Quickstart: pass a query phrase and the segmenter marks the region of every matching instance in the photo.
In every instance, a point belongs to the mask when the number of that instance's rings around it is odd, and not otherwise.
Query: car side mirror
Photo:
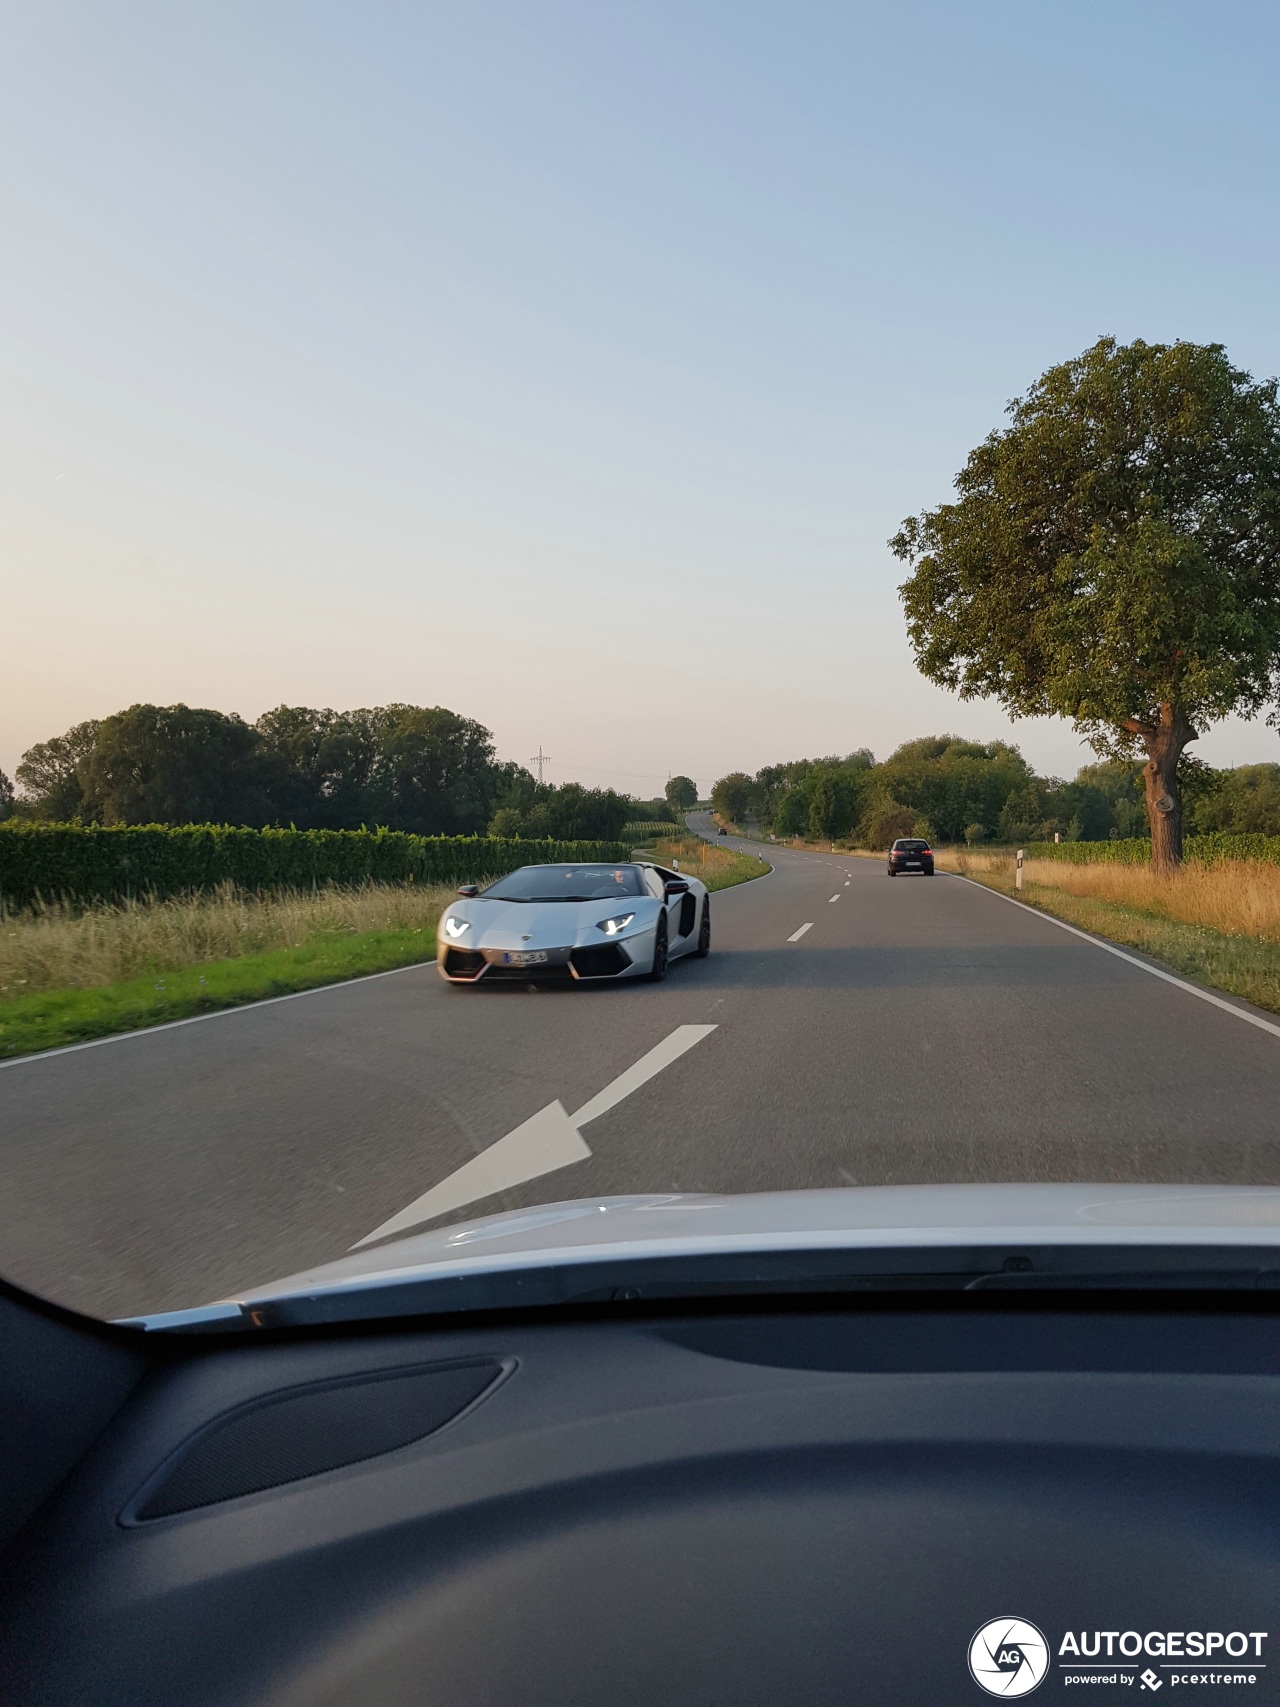
[[[689,893],[689,883],[684,880],[669,880],[665,883],[664,892],[667,897]]]
[[[459,886],[457,892],[460,897],[475,897],[479,892],[478,886],[473,884],[465,884]]]

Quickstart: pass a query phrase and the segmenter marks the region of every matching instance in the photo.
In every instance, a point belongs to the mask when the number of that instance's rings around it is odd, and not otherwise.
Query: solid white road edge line
[[[590,1157],[592,1153],[577,1129],[611,1109],[716,1029],[713,1024],[680,1026],[569,1117],[560,1100],[552,1102],[353,1245],[352,1251],[463,1206]]]
[[[1150,964],[1118,947],[1047,913],[968,878],[960,878],[965,882],[1064,930],[1097,948],[1101,949],[1156,978],[1168,983],[1258,1028],[1280,1037],[1280,1025],[1249,1012],[1228,1000]]]
[[[263,998],[185,1018],[21,1056],[0,1062],[0,1070],[46,1061],[65,1054],[148,1037],[174,1029],[250,1013],[257,1009],[314,996],[329,994],[357,985],[409,972],[435,968],[436,962],[434,954],[431,959],[310,988],[272,998]]]
[[[812,928],[812,922],[807,922],[800,927],[797,931],[787,938],[788,943],[793,943],[798,942],[803,935]]]

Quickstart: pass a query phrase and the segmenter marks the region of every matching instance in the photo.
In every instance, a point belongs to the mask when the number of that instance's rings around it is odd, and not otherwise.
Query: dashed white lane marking
[[[844,887],[850,887],[850,880],[846,879]]]
[[[798,942],[803,935],[812,928],[812,922],[808,922],[803,925],[786,940],[790,943]]]
[[[1230,1002],[1150,964],[1099,938],[1076,928],[1049,914],[980,884],[972,885],[1076,936],[1095,947],[1103,950],[1149,974],[1182,990],[1256,1027],[1280,1037],[1280,1025],[1244,1010]],[[973,883],[972,879],[962,878],[964,882]]]
[[[836,894],[829,898],[829,904],[836,902],[840,899],[840,894],[838,891]]]
[[[716,1029],[714,1024],[680,1026],[601,1091],[571,1117],[556,1099],[352,1246],[356,1249],[488,1196],[589,1158],[592,1153],[577,1129],[608,1111]]]

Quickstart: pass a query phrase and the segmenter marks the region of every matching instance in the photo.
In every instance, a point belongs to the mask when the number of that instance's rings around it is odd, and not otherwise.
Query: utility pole
[[[538,754],[530,760],[531,764],[537,764],[538,779],[539,787],[544,784],[544,764],[551,762],[550,756],[543,753],[540,745]]]

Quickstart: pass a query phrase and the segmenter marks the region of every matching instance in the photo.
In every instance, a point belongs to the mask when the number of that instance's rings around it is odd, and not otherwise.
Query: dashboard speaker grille
[[[147,1522],[293,1482],[395,1450],[423,1438],[454,1418],[498,1379],[503,1366],[488,1362],[397,1370],[275,1394],[222,1416],[183,1448],[135,1508],[134,1519]]]

